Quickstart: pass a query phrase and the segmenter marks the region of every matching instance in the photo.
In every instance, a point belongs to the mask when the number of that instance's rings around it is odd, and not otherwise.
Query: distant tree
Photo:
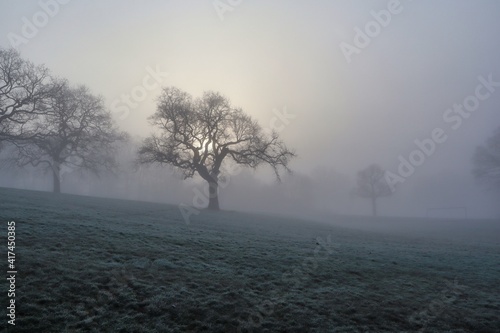
[[[21,58],[18,52],[12,49],[0,49],[0,141],[10,139],[23,139],[26,135],[26,124],[35,120],[41,115],[44,115],[47,109],[45,103],[49,95],[59,88],[52,80],[47,69],[42,66],[36,66],[30,62]],[[31,136],[36,132],[31,131]]]
[[[357,177],[357,181],[356,194],[363,198],[367,198],[371,199],[372,207],[372,212],[373,216],[377,216],[377,199],[380,197],[390,196],[392,193],[390,186],[387,183],[384,178],[385,172],[378,164],[373,164],[358,172]]]
[[[53,174],[53,191],[57,193],[61,192],[61,168],[65,167],[73,169],[87,170],[97,174],[103,169],[112,170],[116,165],[114,155],[116,149],[115,142],[126,140],[126,134],[118,132],[114,125],[110,113],[106,111],[102,99],[91,94],[87,88],[83,86],[71,88],[67,82],[59,82],[60,89],[54,91],[45,103],[46,112],[24,129],[24,140],[11,140],[16,148],[16,153],[12,158],[15,164],[21,167],[29,165],[35,166],[44,166]]]
[[[476,178],[477,179],[482,182],[490,189],[500,190],[500,127],[494,133],[492,137],[488,138],[485,145],[479,146],[476,149],[473,159],[474,166],[473,173]]]
[[[287,148],[274,131],[269,136],[265,134],[259,124],[241,110],[233,107],[226,98],[215,92],[207,92],[200,98],[195,100],[188,94],[176,88],[170,87],[163,90],[158,100],[157,111],[150,119],[153,125],[159,129],[159,133],[146,139],[139,151],[139,163],[157,163],[170,165],[182,171],[184,178],[190,178],[197,174],[203,178],[209,185],[209,200],[208,209],[219,210],[218,190],[219,176],[223,162],[227,159],[254,169],[262,163],[269,164],[273,169],[278,180],[280,179],[279,168],[289,171],[288,166],[290,159],[296,155]]]

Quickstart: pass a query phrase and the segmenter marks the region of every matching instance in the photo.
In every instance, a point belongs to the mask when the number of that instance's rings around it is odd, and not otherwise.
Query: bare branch
[[[170,87],[164,89],[158,99],[157,110],[150,119],[152,124],[158,129],[160,134],[152,136],[146,139],[139,151],[138,163],[149,163],[168,164],[182,171],[185,177],[189,178],[197,174],[216,187],[223,162],[228,157],[239,164],[254,168],[262,164],[269,164],[273,169],[279,181],[281,170],[290,171],[288,166],[290,161],[295,155],[280,139],[277,133],[273,133],[269,136],[265,135],[258,123],[240,109],[233,108],[228,100],[217,92],[205,92],[201,98],[193,100],[191,96],[176,88]]]
[[[113,122],[110,113],[106,111],[102,99],[91,94],[87,88],[83,86],[71,89],[67,82],[61,81],[56,83],[59,89],[54,89],[44,103],[47,111],[45,114],[27,123],[23,132],[23,138],[11,141],[17,149],[15,157],[18,166],[24,166],[29,165],[36,166],[44,164],[53,169],[55,176],[59,176],[60,167],[64,165],[69,166],[74,169],[87,170],[97,175],[103,170],[113,170],[117,167],[114,156],[117,148],[114,143],[127,140],[127,135],[118,131]]]

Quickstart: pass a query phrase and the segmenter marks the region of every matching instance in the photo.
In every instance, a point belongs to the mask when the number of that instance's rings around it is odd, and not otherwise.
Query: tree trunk
[[[220,210],[219,206],[218,193],[218,182],[216,181],[210,181],[208,182],[209,186],[209,200],[208,209],[211,210]]]
[[[371,199],[372,203],[372,214],[375,218],[377,215],[377,210],[376,201],[376,197],[372,197]]]
[[[60,171],[60,167],[59,163],[55,163],[55,161],[52,167],[53,175],[53,193],[60,193],[61,191]]]

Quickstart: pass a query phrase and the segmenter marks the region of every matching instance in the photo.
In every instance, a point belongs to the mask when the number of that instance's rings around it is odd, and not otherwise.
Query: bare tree
[[[209,184],[209,200],[208,209],[219,210],[218,190],[219,176],[223,162],[227,159],[254,169],[262,163],[269,164],[273,169],[278,180],[280,180],[280,168],[289,171],[288,166],[290,159],[296,155],[287,148],[275,132],[266,135],[258,123],[240,109],[233,108],[226,98],[215,92],[207,92],[200,98],[195,100],[188,94],[176,88],[164,88],[158,100],[156,113],[150,118],[152,125],[159,129],[159,133],[146,139],[139,151],[139,163],[157,163],[170,165],[182,171],[185,178],[190,178],[197,174],[203,178]]]
[[[12,49],[5,50],[0,48],[0,141],[8,139],[15,139],[19,140],[25,138],[26,133],[25,130],[27,124],[46,112],[46,107],[45,102],[47,97],[60,87],[52,82],[52,80],[47,69],[42,66],[36,66],[30,62],[21,58],[18,52]],[[30,131],[31,135],[37,132]]]
[[[58,83],[61,88],[54,92],[46,102],[47,112],[42,116],[37,118],[24,129],[25,139],[12,141],[17,151],[13,159],[17,166],[44,166],[53,174],[53,191],[57,193],[61,191],[61,167],[91,171],[97,176],[102,169],[111,170],[116,167],[114,155],[116,149],[115,142],[125,140],[126,134],[118,132],[114,125],[110,113],[106,111],[102,99],[91,94],[87,88],[83,86],[72,88],[66,82]]]
[[[485,145],[477,147],[473,159],[474,166],[473,173],[477,179],[485,184],[489,189],[500,190],[500,128],[498,128],[492,137],[488,138]]]
[[[372,207],[372,212],[373,216],[377,216],[377,198],[382,197],[388,196],[392,194],[391,188],[387,183],[384,178],[385,172],[378,164],[373,164],[358,172],[357,177],[357,183],[356,194],[363,198],[367,198],[371,199]]]

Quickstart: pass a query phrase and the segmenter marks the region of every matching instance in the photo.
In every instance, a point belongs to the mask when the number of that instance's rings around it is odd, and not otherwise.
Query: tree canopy
[[[30,139],[12,140],[17,152],[13,158],[16,164],[21,167],[28,165],[36,166],[43,165],[52,171],[54,180],[54,192],[60,192],[60,176],[61,166],[65,165],[72,168],[90,171],[97,174],[104,169],[112,170],[116,166],[114,156],[115,149],[114,142],[126,140],[126,134],[119,132],[115,127],[110,114],[105,108],[102,99],[91,94],[87,87],[82,86],[74,88],[70,87],[68,83],[63,81],[57,83],[60,87],[50,95],[44,102],[45,111],[29,123],[24,130],[25,136]]]
[[[190,178],[197,174],[208,182],[210,195],[209,208],[214,209],[219,209],[218,196],[218,178],[224,160],[231,160],[238,164],[254,168],[262,164],[266,164],[271,166],[279,181],[281,170],[290,171],[289,162],[295,155],[281,140],[276,132],[267,135],[258,123],[240,109],[232,106],[227,98],[216,92],[205,92],[201,98],[194,99],[187,93],[173,87],[164,88],[158,100],[157,110],[150,119],[152,124],[157,128],[157,133],[146,139],[139,151],[139,163],[158,163],[170,165],[181,170],[185,178]]]
[[[43,66],[36,66],[32,63],[22,58],[16,50],[12,49],[0,49],[0,140],[13,139],[22,139],[26,137],[25,129],[27,124],[46,112],[47,107],[45,103],[48,96],[58,90],[59,86],[53,82],[48,70]],[[29,133],[33,135],[33,130]]]

